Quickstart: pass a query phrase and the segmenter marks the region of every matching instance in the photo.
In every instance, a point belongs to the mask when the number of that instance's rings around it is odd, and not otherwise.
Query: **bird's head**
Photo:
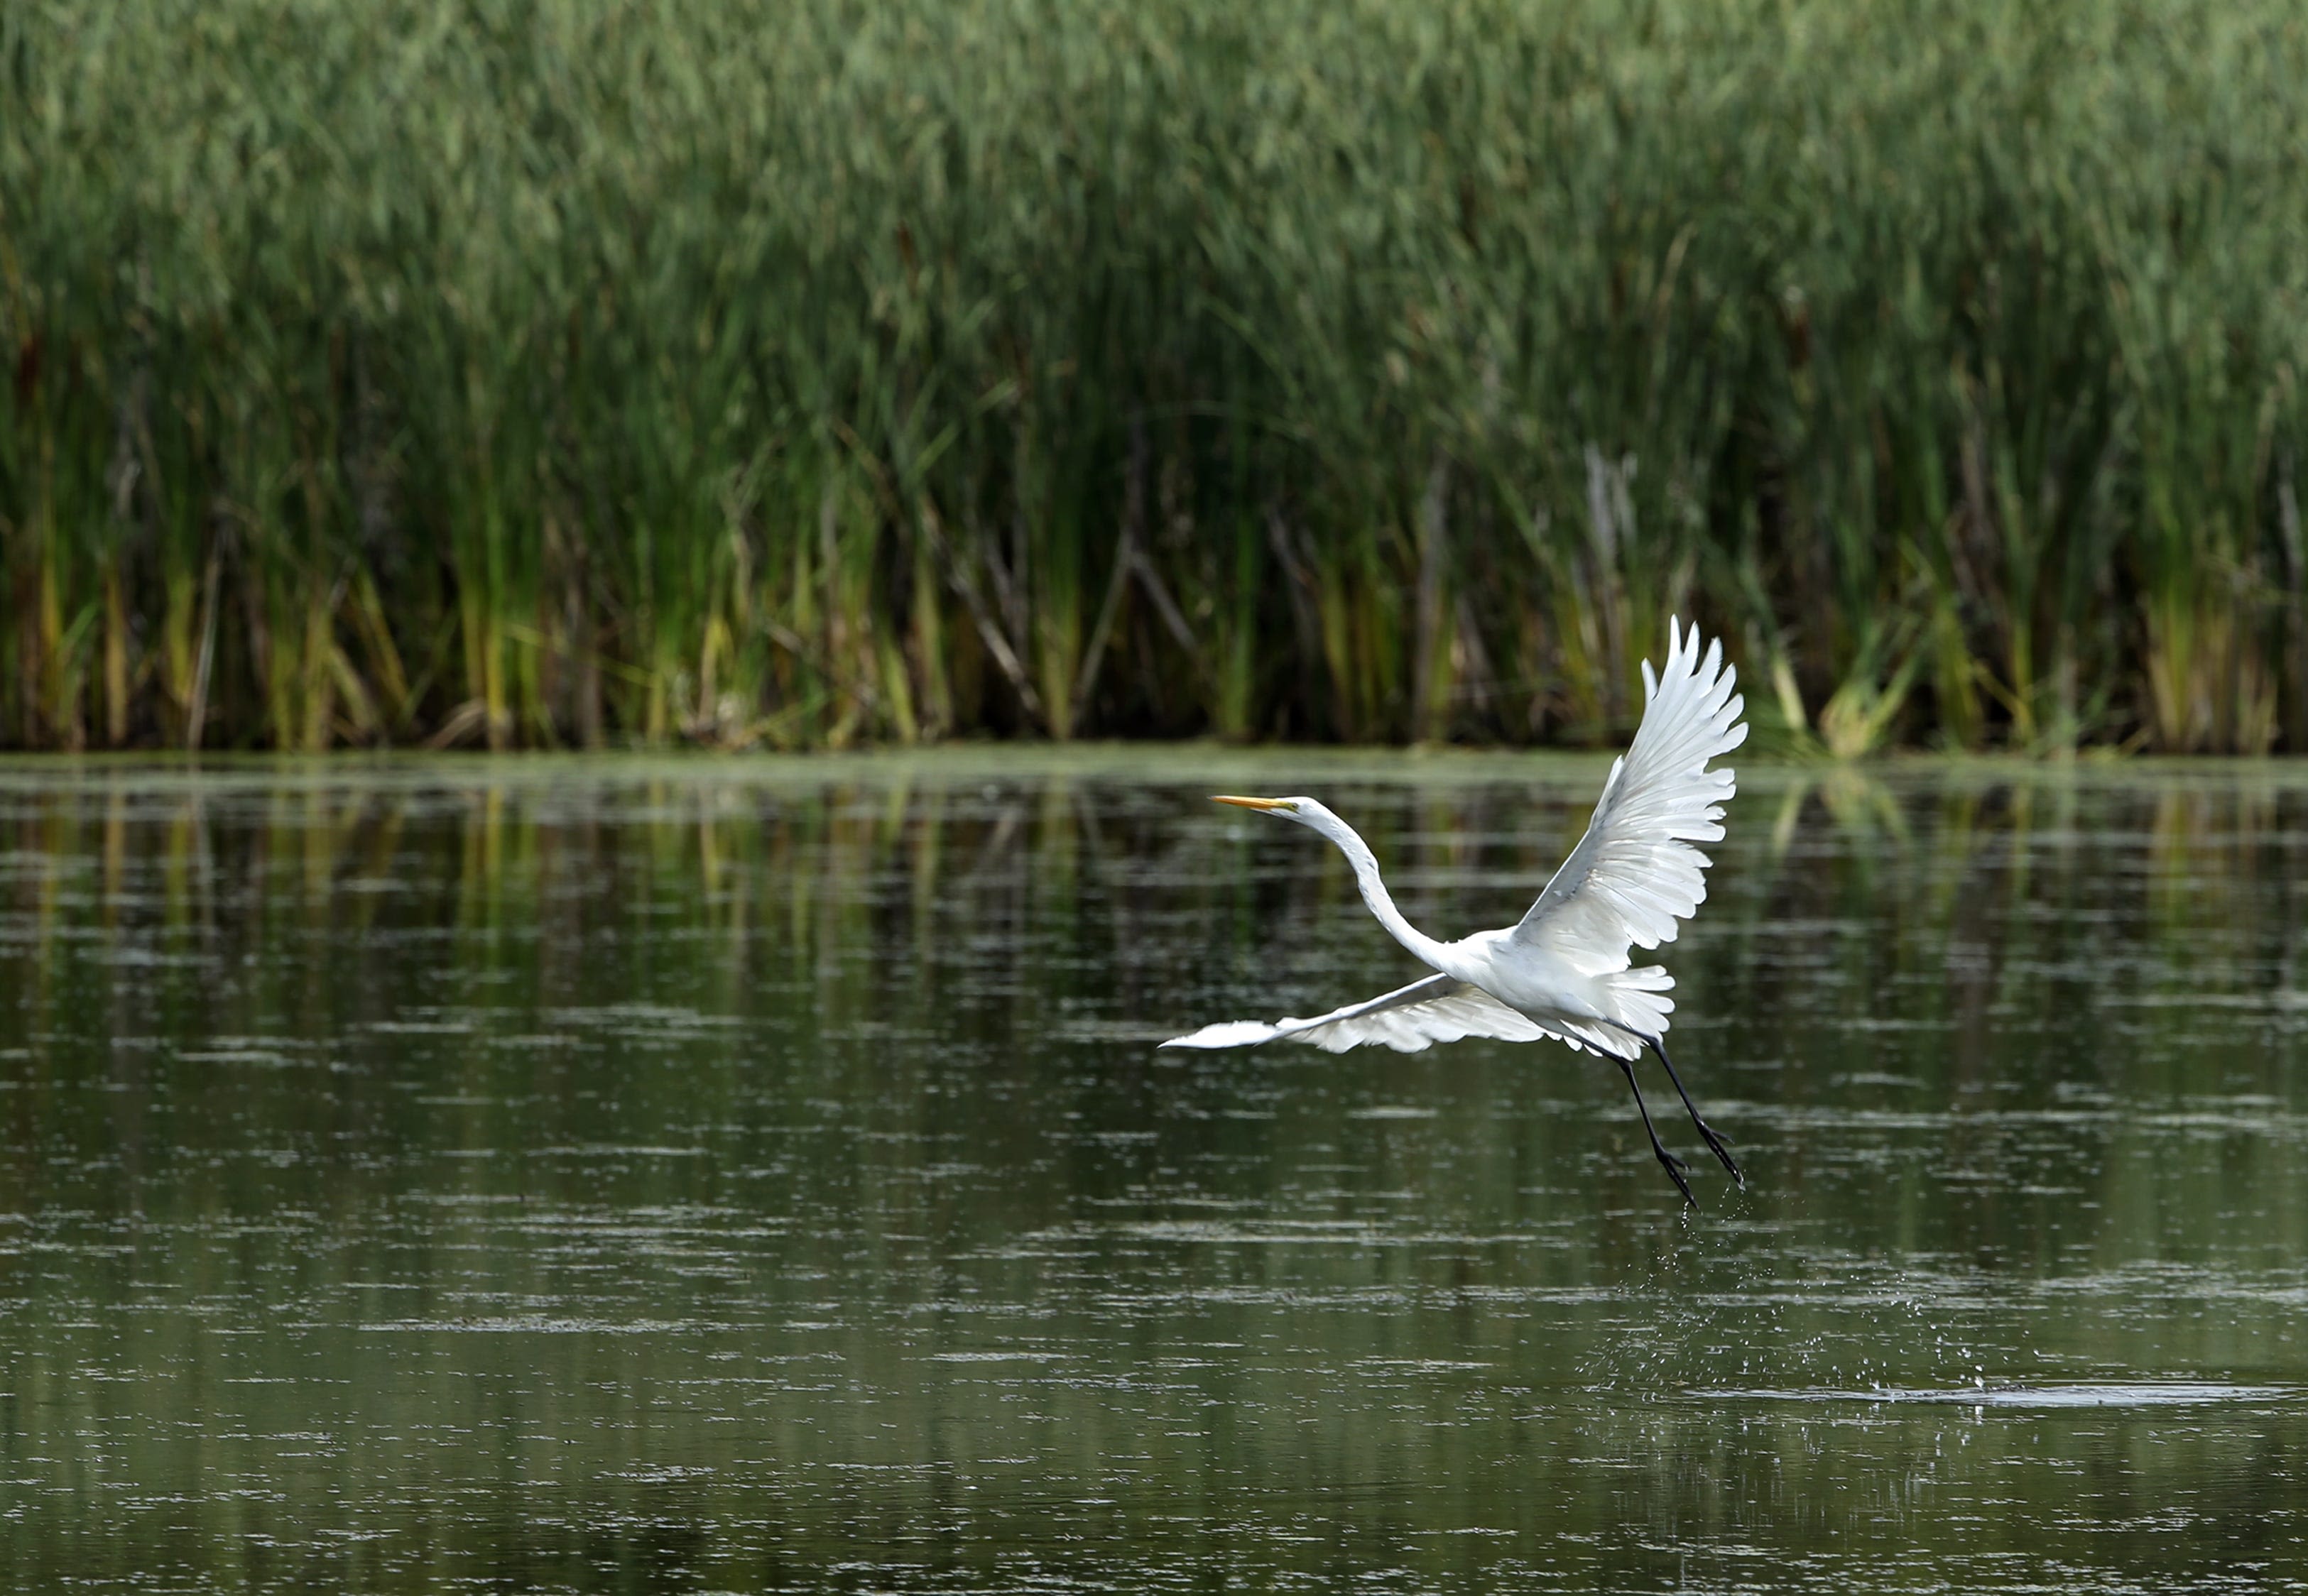
[[[1318,802],[1307,797],[1265,797],[1227,795],[1214,795],[1212,802],[1275,815],[1321,829],[1320,819],[1329,818],[1329,811]]]

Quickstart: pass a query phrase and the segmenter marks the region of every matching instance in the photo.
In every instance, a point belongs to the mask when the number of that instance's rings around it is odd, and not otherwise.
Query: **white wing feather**
[[[1722,663],[1719,639],[1701,657],[1696,627],[1684,633],[1671,620],[1669,657],[1658,675],[1643,662],[1648,706],[1631,748],[1614,764],[1586,833],[1511,934],[1518,944],[1546,948],[1586,974],[1600,975],[1628,970],[1630,944],[1649,948],[1675,940],[1679,920],[1691,917],[1705,897],[1704,871],[1711,861],[1692,844],[1722,838],[1723,803],[1736,791],[1731,768],[1708,769],[1709,761],[1738,747],[1747,735],[1732,668]]]
[[[1308,1043],[1335,1053],[1374,1042],[1404,1052],[1422,1051],[1434,1043],[1474,1036],[1527,1042],[1559,1034],[1531,1020],[1471,985],[1445,974],[1435,974],[1382,996],[1311,1018],[1287,1018],[1274,1023],[1238,1021],[1219,1023],[1159,1044],[1165,1048],[1222,1049],[1285,1040]]]

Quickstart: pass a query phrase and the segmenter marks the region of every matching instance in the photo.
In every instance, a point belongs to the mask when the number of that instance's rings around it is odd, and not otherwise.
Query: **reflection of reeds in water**
[[[825,950],[870,941],[930,977],[954,934],[1027,935],[1038,917],[1059,912],[1107,917],[1100,946],[1126,955],[1138,910],[1121,873],[1150,870],[1172,889],[1227,897],[1215,922],[1228,935],[1260,936],[1274,914],[1339,920],[1382,953],[1384,938],[1361,922],[1351,879],[1328,851],[1311,850],[1272,904],[1236,894],[1261,832],[1185,838],[1155,830],[1102,784],[1055,777],[970,791],[860,772],[851,785],[657,777],[587,786],[562,811],[552,782],[286,785],[263,794],[208,785],[179,794],[131,781],[17,802],[18,866],[8,888],[39,992],[70,948],[87,937],[114,954],[145,942],[202,958],[233,957],[271,937],[360,935],[438,922],[537,1002],[582,1001],[573,968],[586,935],[742,983],[768,947],[794,961],[786,974],[827,1000],[852,991],[862,1017],[877,1002],[867,970],[838,965],[821,982],[816,962]],[[2266,882],[2284,869],[2287,812],[2280,788],[2179,776],[2112,779],[2061,768],[1959,765],[1940,772],[1792,771],[1753,783],[1699,934],[1729,940],[1849,900],[1906,928],[1879,943],[1919,974],[1967,922],[1994,923],[1998,940],[2135,938],[2177,984],[2242,991],[2287,957]],[[1450,936],[1512,916],[1575,838],[1587,811],[1587,770],[1560,772],[1558,800],[1536,811],[1523,787],[1346,785],[1337,796],[1365,821],[1407,905]],[[2036,978],[1999,965],[2000,983]]]
[[[2282,870],[2278,794],[2263,788],[2209,784],[2171,787],[2156,794],[2150,819],[2144,885],[2146,914],[2160,941],[2175,948],[2191,943],[2243,957],[2234,975],[2218,983],[2218,991],[2251,990],[2257,974],[2242,967],[2258,959],[2280,966],[2284,950],[2265,941],[2288,928],[2265,920],[2265,888],[2271,870]]]
[[[641,13],[515,6],[486,26],[395,0],[296,12],[234,0],[89,30],[71,6],[19,9],[0,94],[0,651],[12,669],[0,738],[15,746],[659,742],[799,748],[984,732],[1593,740],[1624,729],[1666,612],[1692,609],[1730,636],[1787,731],[1847,755],[1894,741],[2261,750],[2308,728],[2298,399],[2303,39],[2284,6],[2159,0],[2140,18],[2090,6],[1733,4],[1658,26],[1618,4],[1223,7],[1172,0],[1115,16],[1013,4],[662,7]]]

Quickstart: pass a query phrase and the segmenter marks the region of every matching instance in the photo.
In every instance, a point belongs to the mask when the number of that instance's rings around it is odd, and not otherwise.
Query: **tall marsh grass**
[[[1624,729],[1670,610],[1723,629],[1787,735],[1844,754],[1897,741],[2054,749],[2092,741],[2174,750],[2308,748],[2308,567],[2297,506],[2308,243],[2308,22],[2276,0],[662,0],[649,5],[530,0],[164,0],[135,9],[19,0],[0,12],[0,744],[37,747],[672,742],[783,747],[992,734],[1585,741]]]

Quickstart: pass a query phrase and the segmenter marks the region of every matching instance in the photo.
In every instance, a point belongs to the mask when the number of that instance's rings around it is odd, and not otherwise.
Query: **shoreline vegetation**
[[[2274,0],[1611,2],[816,0],[566,6],[533,0],[171,0],[129,10],[28,0],[0,13],[0,748],[825,747],[987,736],[1596,744],[1631,730],[1671,611],[1726,636],[1764,733],[1811,750],[2308,751],[2308,568],[2297,502],[2308,330],[2308,19]]]

